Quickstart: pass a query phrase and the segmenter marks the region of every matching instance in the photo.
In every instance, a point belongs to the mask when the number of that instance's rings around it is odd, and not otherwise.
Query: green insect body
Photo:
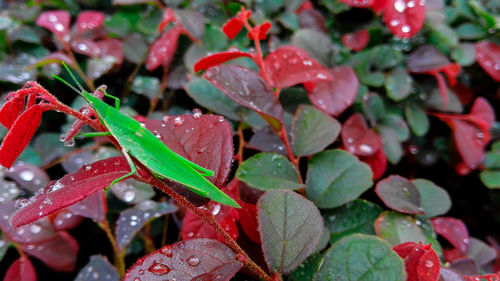
[[[116,108],[111,106],[84,90],[78,92],[91,106],[97,114],[99,120],[109,131],[103,134],[112,135],[118,142],[122,148],[122,152],[126,158],[131,168],[131,172],[113,181],[110,186],[124,179],[133,175],[137,170],[130,156],[134,157],[138,161],[155,174],[157,177],[169,179],[184,185],[190,190],[199,195],[228,206],[240,208],[240,206],[230,197],[220,190],[204,177],[214,175],[213,171],[204,168],[188,160],[174,152],[169,148],[136,120],[119,112],[119,100],[116,98],[105,93],[106,96],[114,98],[116,103]],[[61,78],[55,77],[66,83]]]

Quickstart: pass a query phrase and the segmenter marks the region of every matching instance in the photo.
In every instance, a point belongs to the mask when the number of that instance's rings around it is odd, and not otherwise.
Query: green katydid
[[[122,148],[122,152],[127,160],[131,170],[129,173],[118,178],[113,181],[110,186],[133,175],[137,172],[137,168],[132,160],[131,156],[142,164],[151,171],[156,176],[160,178],[166,178],[185,185],[188,189],[201,196],[206,197],[222,204],[234,207],[241,208],[233,199],[220,190],[205,178],[214,175],[213,171],[204,168],[190,161],[174,152],[137,121],[119,112],[120,99],[108,94],[101,88],[97,89],[103,91],[104,95],[115,100],[115,108],[107,104],[83,89],[70,70],[67,65],[62,63],[80,89],[80,91],[58,76],[53,76],[80,94],[94,110],[99,120],[108,130],[108,132],[102,132],[83,134],[87,136],[95,136],[112,135],[117,141]]]

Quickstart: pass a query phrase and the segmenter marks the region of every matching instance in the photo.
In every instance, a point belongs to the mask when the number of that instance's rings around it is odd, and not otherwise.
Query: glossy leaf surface
[[[386,206],[399,212],[410,214],[421,214],[425,212],[421,206],[421,197],[418,189],[412,182],[405,178],[395,175],[393,175],[378,182],[375,190],[377,194],[386,205]]]

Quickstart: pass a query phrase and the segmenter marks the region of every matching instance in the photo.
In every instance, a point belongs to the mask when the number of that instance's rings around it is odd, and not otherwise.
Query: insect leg
[[[115,103],[115,107],[118,111],[120,108],[120,99],[105,92],[104,91],[104,95],[107,97],[114,99]]]
[[[197,171],[200,175],[209,177],[214,175],[214,171],[207,169],[201,166],[196,164],[189,160],[179,155],[176,156],[186,164],[190,166]]]
[[[112,134],[109,132],[93,132],[91,133],[79,133],[75,135],[75,138],[81,136],[85,137],[83,138],[89,137],[106,136],[108,136]]]
[[[133,175],[137,172],[137,169],[130,156],[125,148],[122,148],[122,152],[126,159],[132,171],[114,180],[111,183],[106,189],[108,189],[115,184],[120,181]]]

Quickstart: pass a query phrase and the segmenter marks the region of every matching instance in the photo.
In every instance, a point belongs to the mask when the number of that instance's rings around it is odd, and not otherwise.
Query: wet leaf
[[[200,40],[204,37],[205,29],[205,17],[197,11],[185,9],[178,9],[173,12],[178,19],[185,30],[191,35],[199,40]]]
[[[423,214],[424,212],[422,206],[420,193],[416,185],[407,179],[397,175],[392,175],[378,182],[375,190],[380,199],[384,202],[385,205],[392,209],[402,213],[411,214]]]
[[[179,37],[181,33],[181,27],[175,27],[164,33],[158,40],[157,40],[151,45],[149,54],[147,59],[146,68],[150,71],[152,71],[161,65],[165,67],[169,66],[177,49],[178,41]]]
[[[374,236],[358,234],[354,234],[343,239],[334,244],[326,253],[324,259],[315,275],[313,280],[322,281],[351,280],[374,280],[397,281],[406,279],[403,260],[392,250],[390,245],[384,241]]]
[[[429,45],[425,45],[418,48],[409,55],[407,61],[407,67],[410,72],[419,73],[425,73],[429,71],[439,69],[451,63],[448,58],[444,55],[436,48]]]
[[[277,49],[265,57],[264,62],[265,71],[270,75],[270,79],[273,87],[278,88],[286,88],[301,83],[319,80],[331,80],[333,79],[327,69],[309,56],[303,49],[293,46],[285,46]]]
[[[329,150],[318,153],[312,156],[309,162],[307,174],[306,186],[307,197],[313,201],[320,208],[332,208],[340,206],[357,198],[372,185],[372,173],[369,166],[361,162],[354,155],[339,149],[334,150]]]
[[[305,105],[301,105],[297,111],[292,124],[292,145],[295,156],[307,156],[321,151],[336,140],[340,132],[341,125],[337,120],[325,114],[311,106]]]
[[[470,244],[467,256],[473,260],[478,266],[482,267],[487,266],[491,262],[497,258],[497,251],[493,248],[489,246],[481,240],[471,237],[470,240]]]
[[[476,56],[475,45],[471,43],[462,43],[455,47],[451,54],[452,59],[461,66],[469,66],[476,62]]]
[[[437,281],[440,274],[440,262],[438,257],[429,245],[424,245],[413,242],[407,242],[395,246],[393,249],[400,257],[404,259],[406,273],[408,277],[407,281]]]
[[[393,129],[389,127],[383,126],[377,127],[382,138],[383,145],[383,149],[388,160],[393,164],[397,164],[403,155],[403,150],[401,142],[397,132]]]
[[[393,71],[390,76],[387,76],[385,80],[385,85],[387,94],[392,100],[396,101],[400,101],[404,99],[409,96],[412,84],[412,80],[405,70],[398,68]]]
[[[33,193],[37,192],[41,188],[45,187],[49,181],[49,177],[45,171],[36,166],[19,162],[13,166],[6,172],[6,176],[15,181],[20,187]]]
[[[449,217],[438,217],[431,220],[433,227],[436,233],[442,236],[463,254],[467,254],[470,244],[470,238],[467,229],[465,225],[461,220]]]
[[[419,227],[414,221],[414,220],[407,216],[396,212],[384,211],[375,222],[375,229],[378,236],[386,241],[390,244],[394,246],[405,242],[428,243],[427,240],[422,231]]]
[[[128,271],[125,275],[123,281],[132,281],[137,278],[144,280],[170,280],[174,278],[178,281],[189,281],[193,280],[204,281],[214,280],[229,281],[242,266],[241,262],[237,261],[234,253],[227,245],[212,239],[198,238],[179,242],[171,245],[167,245],[160,249],[138,260]]]
[[[96,223],[102,222],[105,218],[106,212],[107,211],[106,198],[102,190],[98,190],[98,191],[94,193],[82,200],[66,208],[74,214],[78,215],[92,219]]]
[[[415,179],[411,181],[417,188],[420,194],[421,198],[421,205],[425,213],[425,217],[429,218],[447,213],[451,206],[451,200],[446,190],[438,186],[432,182],[428,180],[424,179]]]
[[[373,93],[368,93],[363,96],[361,102],[364,114],[369,121],[373,124],[378,122],[385,118],[386,112],[386,107],[384,102],[380,95]]]
[[[69,26],[71,18],[69,12],[62,10],[54,10],[50,11],[46,11],[41,13],[38,17],[36,21],[36,25],[46,28],[56,35],[61,38],[69,32]]]
[[[88,11],[83,11],[79,13],[76,21],[76,25],[80,32],[82,32],[88,30],[95,29],[101,27],[104,22],[105,17],[103,13],[98,11],[90,11],[86,10]]]
[[[357,52],[363,50],[368,43],[370,39],[370,35],[368,31],[365,29],[361,29],[361,30],[351,33],[349,33],[342,35],[342,43],[347,47]]]
[[[305,186],[299,183],[296,169],[288,159],[282,155],[270,153],[259,153],[241,163],[236,173],[236,177],[250,186],[260,190],[281,189],[291,189],[291,190],[303,188]]]
[[[315,106],[326,113],[334,116],[338,116],[353,104],[357,95],[359,87],[359,82],[357,77],[352,68],[348,66],[333,67],[329,72],[333,79],[328,81],[322,81],[318,80],[307,84],[307,88],[310,100]]]
[[[148,46],[142,36],[137,33],[133,33],[125,38],[122,42],[123,52],[124,56],[127,60],[136,64],[140,63],[144,60],[146,53],[148,49]]]
[[[405,107],[405,116],[408,124],[413,132],[416,136],[424,136],[428,132],[430,124],[429,123],[429,119],[426,114],[421,108],[414,106],[409,105]]]
[[[3,281],[36,281],[37,277],[35,269],[30,260],[26,257],[20,257],[13,262],[9,267],[4,277]]]
[[[306,51],[309,56],[322,64],[327,66],[330,65],[333,59],[334,51],[334,46],[330,38],[326,34],[322,32],[309,29],[301,29],[294,33],[291,39],[291,43],[296,46]]]
[[[359,160],[369,165],[372,171],[373,175],[373,181],[375,181],[384,175],[386,171],[387,167],[387,159],[383,149],[379,149],[374,155],[370,156],[357,156]]]
[[[151,100],[155,99],[157,95],[160,88],[160,82],[158,78],[157,77],[147,76],[136,76],[132,83],[131,90],[137,93],[145,96]]]
[[[2,204],[11,201],[17,197],[21,192],[21,191],[14,182],[5,181],[5,180],[0,178],[0,204]]]
[[[353,0],[338,0],[341,2],[347,4],[347,5],[352,7],[367,8],[371,7],[373,4],[374,0],[367,0],[363,1]]]
[[[389,1],[389,4],[385,6],[383,14],[383,19],[388,29],[395,35],[401,38],[411,38],[422,29],[425,18],[425,1],[405,0],[396,0],[394,1]]]
[[[495,80],[500,82],[500,46],[494,43],[486,41],[482,41],[475,44],[476,52],[476,57],[478,62],[485,71]]]
[[[408,126],[402,117],[398,114],[392,113],[388,113],[380,123],[379,130],[381,126],[382,127],[387,127],[395,131],[398,136],[398,139],[402,142],[409,140],[410,134]]]
[[[376,152],[382,148],[382,140],[380,136],[372,129],[368,129],[366,122],[362,114],[357,113],[352,115],[347,119],[343,125],[341,136],[343,144],[347,151],[353,154],[363,156],[373,156]]]
[[[253,58],[253,54],[247,52],[243,52],[238,50],[228,50],[230,51],[221,52],[209,55],[199,60],[193,67],[194,71],[196,72],[207,69],[207,68],[218,65],[233,59],[241,57],[246,57]]]
[[[258,150],[264,152],[268,152],[281,154],[285,156],[288,155],[284,144],[282,140],[270,126],[267,126],[255,132],[245,147]],[[291,132],[288,129],[287,132]]]
[[[256,73],[246,68],[234,65],[225,64],[209,68],[205,73],[203,77],[237,103],[258,113],[276,130],[280,129],[283,123],[283,109],[279,103],[279,101],[267,83]]]
[[[123,250],[129,244],[140,229],[149,221],[167,214],[177,211],[177,207],[164,202],[158,203],[150,200],[146,200],[131,208],[129,208],[121,212],[116,224],[115,235],[118,247]]]
[[[382,211],[380,207],[370,202],[361,199],[357,199],[344,205],[327,211],[323,213],[325,225],[331,232],[330,243],[333,244],[342,238],[356,233],[367,234],[375,234],[374,223]]]
[[[465,279],[458,273],[450,269],[449,269],[442,267],[441,266],[440,273],[440,278],[444,281],[464,281]]]
[[[259,228],[261,233],[262,247],[266,261],[272,271],[283,273],[289,273],[302,263],[313,251],[318,243],[323,232],[323,221],[319,212],[315,205],[310,201],[291,191],[276,190],[272,190],[265,193],[259,200],[257,205],[258,213]]]
[[[52,224],[55,230],[57,231],[68,230],[72,229],[76,227],[82,222],[83,218],[82,216],[76,215],[71,212],[67,210],[63,210],[61,211],[54,215],[56,216],[51,217]]]
[[[112,186],[111,190],[115,196],[124,202],[131,204],[131,203],[136,204],[148,199],[152,198],[155,194],[155,192],[151,186],[147,184],[137,181],[133,179],[128,179],[119,182]]]
[[[116,281],[120,281],[120,276],[116,270],[103,255],[94,255],[90,257],[90,261],[82,268],[75,279],[75,281],[91,281],[95,280]]]

